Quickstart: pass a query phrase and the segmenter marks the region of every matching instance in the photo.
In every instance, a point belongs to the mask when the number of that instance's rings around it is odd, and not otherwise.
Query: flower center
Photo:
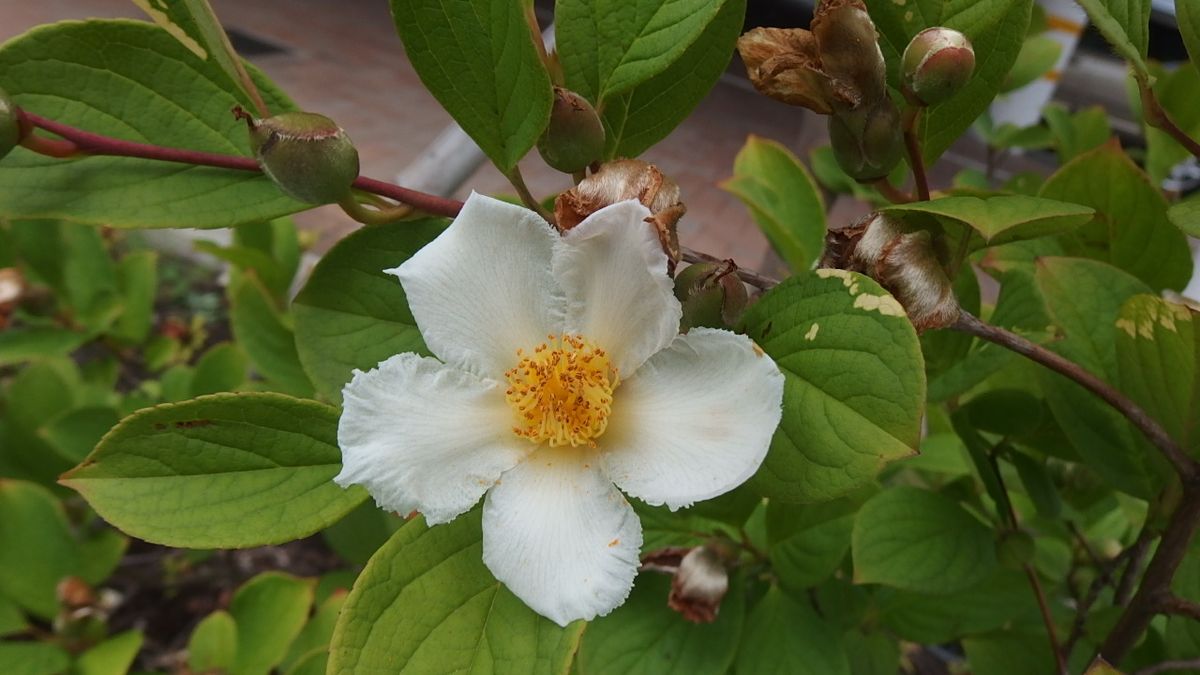
[[[505,373],[508,383],[506,399],[517,415],[513,432],[534,442],[545,442],[552,446],[595,446],[594,440],[604,432],[611,409],[613,389],[619,381],[617,370],[606,352],[580,336],[551,334],[547,342],[537,346],[531,355],[518,349],[519,364]]]

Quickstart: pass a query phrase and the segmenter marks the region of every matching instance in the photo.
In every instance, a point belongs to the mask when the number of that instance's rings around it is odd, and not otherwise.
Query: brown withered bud
[[[641,160],[619,159],[602,165],[600,170],[587,177],[575,187],[560,194],[555,202],[556,225],[561,232],[573,228],[594,212],[617,202],[634,199],[648,208],[652,214],[646,221],[655,228],[664,252],[668,259],[668,273],[672,275],[680,259],[677,224],[687,209],[680,200],[680,188],[656,167]]]
[[[712,623],[717,617],[720,605],[729,587],[728,573],[720,553],[707,545],[693,548],[684,556],[672,581],[672,587],[668,599],[668,606],[681,614],[685,620],[695,623]]]
[[[93,604],[96,600],[96,596],[91,586],[81,578],[74,576],[63,577],[56,587],[56,593],[59,603],[66,609],[73,610]]]
[[[961,311],[953,291],[952,284],[934,251],[930,234],[926,230],[907,231],[900,220],[884,213],[873,213],[850,227],[828,233],[821,267],[837,268],[862,273],[872,278],[892,294],[905,310],[910,320],[918,331],[949,326],[957,320]]]
[[[737,266],[731,259],[726,261],[697,263],[686,267],[675,279],[674,292],[681,304],[683,312],[680,322],[680,332],[686,333],[693,327],[729,328],[735,324],[747,306],[749,299],[745,286],[737,276]]]
[[[828,102],[827,76],[822,72],[815,36],[805,29],[755,28],[741,36],[737,42],[737,49],[747,69],[749,79],[759,92],[778,101],[807,108],[821,114],[831,114],[832,108]]]
[[[830,85],[836,93],[830,102],[836,107],[855,109],[865,104],[869,105],[886,98],[886,64],[879,46],[875,27],[863,3],[858,0],[823,0],[815,13],[811,28],[819,46],[822,70],[830,79]]]

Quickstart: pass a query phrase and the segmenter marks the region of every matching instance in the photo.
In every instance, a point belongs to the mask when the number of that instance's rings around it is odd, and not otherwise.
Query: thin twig
[[[914,198],[891,184],[887,177],[883,177],[871,183],[881,195],[893,204],[904,204],[914,202]]]
[[[1190,480],[1200,475],[1200,464],[1188,456],[1163,427],[1139,406],[1110,385],[1079,365],[1027,339],[1002,328],[988,324],[964,310],[951,329],[970,334],[1009,349],[1069,378],[1099,397],[1119,412],[1162,452],[1182,478]]]
[[[1146,667],[1132,673],[1132,675],[1156,675],[1159,673],[1178,670],[1195,670],[1200,669],[1200,658],[1186,660],[1178,660],[1166,661]]]
[[[930,197],[927,174],[917,132],[920,118],[923,107],[911,106],[904,112],[903,123],[903,133],[907,152],[916,187],[919,201],[928,201]]]
[[[1138,77],[1138,81],[1143,107],[1143,116],[1147,124],[1164,132],[1169,135],[1195,157],[1200,158],[1200,142],[1193,138],[1178,125],[1161,105],[1151,85],[1143,78]]]
[[[1140,573],[1143,560],[1149,548],[1149,544],[1155,536],[1148,523],[1142,528],[1133,544],[1127,549],[1129,561],[1116,587],[1114,595],[1114,605],[1123,607],[1128,605]]]
[[[514,166],[511,170],[505,173],[510,182],[516,190],[518,194],[525,206],[536,213],[548,222],[554,225],[555,221],[554,216],[544,208],[541,204],[532,194],[529,190],[526,184],[518,166]]]
[[[736,273],[739,279],[745,283],[760,289],[766,290],[778,285],[781,281],[738,266]],[[690,263],[713,262],[724,262],[724,259],[691,249],[687,247],[681,247],[682,260]]]
[[[1175,595],[1168,595],[1160,601],[1159,611],[1163,614],[1185,616],[1200,621],[1200,604]]]

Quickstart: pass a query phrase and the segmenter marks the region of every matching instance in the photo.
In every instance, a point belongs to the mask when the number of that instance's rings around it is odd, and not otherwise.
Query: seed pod
[[[537,142],[538,152],[546,163],[553,168],[568,173],[580,172],[602,156],[605,140],[605,132],[601,120],[593,107],[586,99],[572,91],[555,86],[555,97],[548,126]]]
[[[868,182],[887,176],[900,160],[904,149],[899,112],[890,99],[885,98],[875,105],[855,110],[834,113],[829,117],[828,128],[834,155],[840,167],[849,175],[859,181]]]
[[[0,88],[0,160],[19,144],[21,136],[16,108],[4,90]]]
[[[901,66],[906,94],[925,105],[935,105],[950,98],[960,90],[970,79],[975,67],[975,56],[971,43],[963,33],[952,29],[940,27],[931,27],[920,32],[910,41],[903,54]]]
[[[262,120],[248,119],[251,148],[265,174],[270,177],[285,194],[300,201],[315,204],[334,203],[346,196],[359,173],[359,157],[356,149],[344,131],[332,120],[322,115],[304,112],[287,112]]]
[[[707,262],[690,265],[676,276],[674,291],[682,306],[683,312],[680,324],[680,331],[685,333],[693,327],[729,328],[737,322],[748,303],[748,294],[744,285],[737,277],[737,267],[731,259],[723,262]]]

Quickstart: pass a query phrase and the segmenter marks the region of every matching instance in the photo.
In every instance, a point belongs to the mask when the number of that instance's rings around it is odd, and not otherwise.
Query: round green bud
[[[548,125],[536,144],[538,152],[546,163],[554,169],[568,173],[579,172],[601,157],[604,149],[605,133],[600,117],[590,103],[583,97],[567,89],[555,86],[554,91],[554,100]]]
[[[682,306],[683,312],[679,330],[686,332],[693,327],[729,328],[738,320],[748,304],[748,294],[744,285],[736,275],[737,267],[732,261],[696,263],[682,270],[675,278],[674,292]]]
[[[1035,552],[1035,542],[1029,534],[1021,531],[1011,531],[1003,534],[996,545],[996,552],[997,558],[1001,565],[1008,569],[1018,570],[1033,560]]]
[[[925,105],[935,105],[948,99],[962,89],[972,76],[975,65],[975,56],[971,43],[963,33],[952,29],[932,26],[918,33],[907,46],[902,58],[902,71],[905,89],[910,96]]]
[[[884,177],[900,162],[904,149],[899,111],[890,99],[885,98],[873,106],[844,112],[835,111],[828,119],[828,127],[832,148],[839,166],[851,177],[862,182],[870,182]]]
[[[5,156],[19,144],[21,136],[16,107],[3,89],[0,89],[0,159]]]
[[[249,120],[251,149],[265,174],[270,177],[285,194],[297,200],[314,204],[334,203],[346,196],[359,172],[358,152],[344,131],[331,119],[319,114],[303,112],[287,112],[262,120]]]

